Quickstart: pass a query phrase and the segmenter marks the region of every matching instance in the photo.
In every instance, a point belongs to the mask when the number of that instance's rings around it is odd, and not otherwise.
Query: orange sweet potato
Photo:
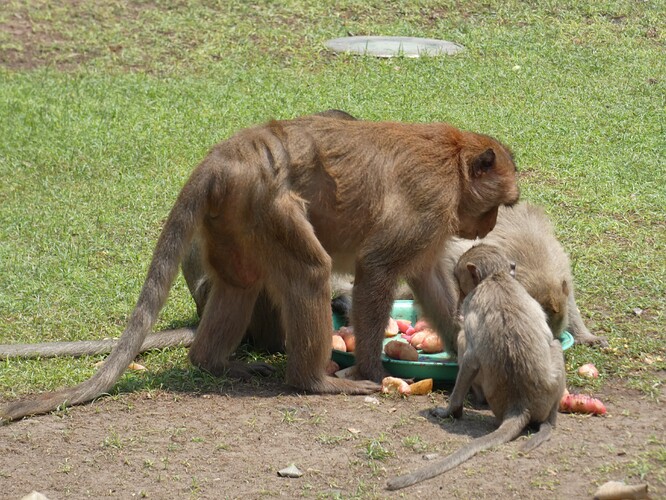
[[[345,344],[345,348],[346,352],[355,352],[355,347],[356,339],[355,339],[353,327],[349,327],[343,326],[339,330],[333,333],[340,336],[343,340]]]
[[[605,415],[607,411],[603,403],[598,399],[582,394],[571,394],[565,390],[560,402],[559,411],[565,413],[584,413],[598,415]]]
[[[410,394],[415,395],[422,395],[427,394],[431,392],[433,387],[433,378],[424,379],[409,385],[410,390]]]

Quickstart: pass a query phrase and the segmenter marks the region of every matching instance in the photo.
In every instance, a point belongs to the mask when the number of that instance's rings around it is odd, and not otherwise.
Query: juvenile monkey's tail
[[[191,242],[195,229],[199,226],[208,207],[210,190],[215,186],[219,189],[220,177],[214,178],[210,168],[205,168],[205,161],[197,168],[183,188],[166,221],[155,248],[146,278],[136,305],[130,317],[126,328],[109,356],[101,367],[91,378],[77,386],[13,402],[0,409],[0,422],[7,422],[29,415],[45,413],[56,409],[64,405],[70,406],[88,402],[101,395],[109,392],[139,352],[146,337],[153,327],[158,315],[166,300],[183,255]]]
[[[529,412],[525,410],[521,412],[507,417],[496,430],[486,435],[473,440],[466,445],[442,460],[411,473],[391,479],[387,483],[387,489],[392,490],[398,490],[432,478],[456,467],[480,452],[490,448],[510,441],[519,436],[530,420]]]

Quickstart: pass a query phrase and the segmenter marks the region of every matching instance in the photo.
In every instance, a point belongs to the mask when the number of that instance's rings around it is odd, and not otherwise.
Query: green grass
[[[461,127],[495,135],[513,148],[520,168],[523,198],[545,205],[573,262],[579,304],[590,329],[609,338],[611,349],[600,351],[578,346],[566,354],[573,384],[585,384],[573,375],[574,367],[591,360],[599,366],[603,377],[620,377],[656,398],[666,369],[666,221],[666,76],[664,2],[608,1],[595,2],[441,1],[406,2],[293,0],[286,2],[188,2],[159,0],[148,2],[50,2],[32,0],[7,2],[0,13],[0,186],[0,343],[103,338],[118,336],[136,299],[163,220],[187,176],[211,145],[241,128],[273,117],[286,118],[335,107],[364,118],[415,121],[449,121]],[[426,36],[461,42],[468,50],[456,57],[384,60],[328,54],[322,42],[348,33]],[[92,374],[97,358],[0,362],[0,396],[8,398],[79,382]],[[142,362],[151,372],[126,374],[117,390],[194,390],[226,384],[189,367],[184,348],[144,355]],[[157,327],[192,324],[196,312],[180,277]]]

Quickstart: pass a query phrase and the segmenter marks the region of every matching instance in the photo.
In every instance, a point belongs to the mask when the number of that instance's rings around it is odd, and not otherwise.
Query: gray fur
[[[482,281],[465,299],[462,309],[464,316],[464,341],[459,344],[459,373],[447,408],[438,408],[432,411],[437,417],[462,416],[463,401],[473,383],[480,385],[495,416],[501,423],[498,429],[487,435],[476,439],[443,460],[429,465],[415,472],[388,480],[387,487],[392,490],[403,488],[434,477],[455,467],[481,451],[515,439],[529,423],[540,424],[540,429],[524,444],[523,451],[532,450],[548,439],[555,424],[559,402],[565,387],[565,372],[561,344],[553,338],[544,313],[540,306],[506,270],[492,275]]]

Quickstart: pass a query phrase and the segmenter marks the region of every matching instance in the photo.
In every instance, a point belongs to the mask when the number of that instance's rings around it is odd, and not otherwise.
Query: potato
[[[583,377],[592,378],[599,378],[599,373],[595,365],[591,363],[587,363],[579,367],[578,374]]]
[[[423,319],[418,319],[414,325],[414,327],[416,331],[420,331],[431,328],[427,321]]]
[[[397,392],[402,395],[406,396],[410,395],[411,391],[410,386],[405,380],[395,377],[385,377],[382,381],[382,386],[381,393],[388,394],[393,392]]]
[[[418,361],[418,353],[414,347],[407,343],[396,340],[394,340],[387,343],[384,348],[384,351],[389,358],[407,361]]]
[[[432,354],[435,353],[443,352],[444,346],[442,340],[437,333],[431,332],[425,337],[421,343],[420,348],[424,353]]]
[[[346,344],[344,340],[340,335],[336,334],[332,335],[332,348],[339,351],[346,352]]]
[[[431,392],[433,387],[433,378],[425,379],[418,382],[413,383],[409,385],[410,390],[410,394],[415,395],[422,395],[427,394]]]
[[[338,332],[342,338],[346,346],[346,352],[354,352],[356,343],[355,338],[352,327],[342,327]]]
[[[389,320],[387,325],[385,328],[385,336],[388,337],[393,337],[397,335],[400,331],[399,326],[395,319],[389,316]]]
[[[423,340],[428,335],[428,331],[426,330],[421,330],[413,334],[409,342],[414,348],[419,349]]]
[[[597,415],[605,415],[607,411],[603,403],[598,399],[582,394],[570,394],[566,389],[559,403],[559,411],[565,413],[585,413]]]

